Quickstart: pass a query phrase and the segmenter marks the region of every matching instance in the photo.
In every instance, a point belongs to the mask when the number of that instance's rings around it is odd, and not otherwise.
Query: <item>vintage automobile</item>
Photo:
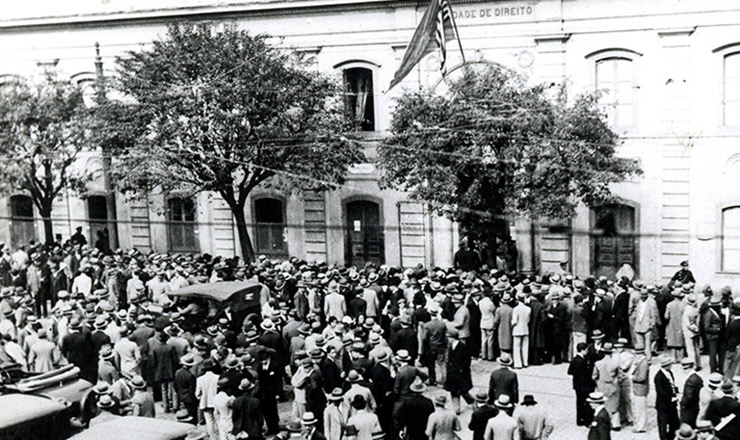
[[[0,440],[13,439],[64,439],[87,419],[84,403],[93,385],[79,377],[79,368],[69,365],[53,371],[41,374],[25,372],[16,364],[4,363],[0,366],[0,417]]]
[[[130,416],[116,417],[91,427],[71,437],[70,440],[181,440],[185,438],[190,430],[194,429],[193,425],[172,421],[150,418]]]
[[[221,316],[228,315],[234,331],[240,331],[242,323],[245,317],[252,313],[260,313],[261,306],[260,299],[267,287],[255,281],[250,280],[246,281],[227,281],[211,283],[196,284],[172,291],[168,294],[173,299],[180,310],[185,309],[183,327],[187,330],[195,328],[203,328],[203,324],[210,325],[215,324]]]

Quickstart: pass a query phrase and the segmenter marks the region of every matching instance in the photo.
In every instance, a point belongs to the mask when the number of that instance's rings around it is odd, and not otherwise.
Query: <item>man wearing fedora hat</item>
[[[494,404],[498,412],[495,416],[488,420],[484,434],[484,440],[518,440],[520,437],[520,432],[517,420],[512,415],[514,406],[508,394],[500,394],[497,398]]]
[[[710,402],[706,411],[705,419],[711,421],[714,426],[717,427],[719,432],[717,436],[720,440],[724,440],[737,439],[737,433],[735,433],[738,428],[735,424],[727,429],[720,428],[720,425],[726,417],[733,415],[736,417],[740,417],[740,402],[737,401],[734,394],[735,390],[732,382],[725,380],[722,384],[720,389],[723,396]],[[733,431],[733,436],[730,431]]]
[[[357,440],[367,440],[371,439],[372,433],[381,430],[377,416],[368,408],[366,399],[361,395],[355,395],[350,402],[351,407],[355,413],[348,418],[347,423],[355,426],[358,431]]]
[[[705,340],[709,353],[710,372],[721,372],[724,365],[724,351],[722,346],[723,342],[721,336],[725,330],[725,320],[721,308],[721,300],[718,296],[714,296],[709,300],[709,305],[703,313],[700,319]]]
[[[375,363],[370,371],[370,380],[373,385],[373,392],[377,405],[376,413],[378,416],[381,427],[384,431],[390,435],[393,431],[393,418],[394,400],[393,391],[395,383],[391,373],[391,356],[389,352],[385,350],[379,357],[375,359]]]
[[[417,378],[411,386],[409,390],[413,393],[399,405],[393,412],[393,419],[395,423],[395,432],[399,433],[398,437],[407,440],[426,440],[426,433],[425,432],[429,417],[433,413],[435,408],[433,402],[428,398],[423,395],[426,388],[420,378]],[[385,431],[387,434],[391,431]]]
[[[421,339],[420,352],[422,359],[424,359],[428,368],[430,379],[430,385],[435,385],[438,383],[444,383],[446,376],[446,359],[448,347],[447,334],[447,327],[445,323],[441,318],[441,309],[436,303],[429,308],[431,319],[421,327]]]
[[[325,436],[318,427],[318,418],[311,412],[309,411],[304,413],[302,417],[301,422],[303,426],[303,437],[307,440],[325,440]]]
[[[611,417],[609,411],[604,407],[606,400],[603,394],[597,391],[590,394],[586,401],[590,404],[594,414],[593,420],[589,426],[588,440],[611,440]]]
[[[637,348],[635,351],[635,357],[633,363],[634,367],[632,371],[633,399],[633,404],[635,424],[633,431],[635,433],[642,433],[646,432],[647,422],[647,397],[649,392],[650,384],[649,380],[650,376],[650,365],[645,355],[645,348]]]
[[[590,393],[594,391],[595,385],[592,378],[593,371],[586,357],[588,352],[589,347],[585,342],[581,342],[576,347],[576,353],[569,366],[567,373],[572,376],[572,386],[576,395],[576,418],[577,426],[584,426],[590,423],[592,416],[589,405],[586,401]]]
[[[425,431],[426,435],[429,440],[454,440],[458,438],[455,432],[461,430],[460,420],[453,410],[446,409],[447,398],[443,395],[439,395],[434,398],[435,410],[429,417]]]
[[[142,377],[137,375],[131,379],[131,386],[134,390],[133,396],[131,399],[131,405],[133,409],[132,413],[134,416],[155,418],[155,403],[153,394],[147,390],[147,382]]]
[[[499,350],[511,356],[513,346],[512,323],[513,308],[510,306],[513,301],[513,296],[508,290],[508,288],[504,288],[501,292],[500,306],[496,310],[494,314],[494,328],[497,332]]]
[[[537,402],[533,395],[525,395],[516,413],[522,439],[527,440],[544,440],[548,439],[554,428],[551,420],[547,416],[547,412],[536,406]]]
[[[68,362],[80,368],[80,377],[90,382],[97,382],[97,368],[98,360],[94,345],[90,338],[90,334],[82,332],[82,324],[79,318],[74,317],[69,323],[68,328],[68,333],[62,340],[61,347],[61,353]]]
[[[323,421],[324,435],[327,440],[342,440],[342,427],[346,419],[344,414],[342,405],[344,397],[344,393],[341,388],[337,387],[332,390],[330,394],[327,395],[328,404],[324,412]]]
[[[680,362],[683,368],[688,371],[688,376],[685,381],[682,395],[680,403],[680,418],[681,422],[687,424],[692,427],[695,427],[699,412],[700,394],[704,384],[703,380],[695,369],[691,358],[685,358]]]
[[[377,408],[377,403],[373,394],[367,383],[361,375],[355,370],[349,370],[345,379],[347,384],[345,386],[346,390],[344,397],[344,408],[346,411],[347,417],[350,417],[356,413],[356,410],[352,407],[352,402],[357,395],[362,396],[370,411],[375,412]]]
[[[180,403],[188,412],[193,421],[197,421],[198,400],[196,397],[196,378],[193,372],[197,360],[193,354],[187,354],[179,358],[181,367],[175,372],[174,386]]]
[[[243,378],[239,384],[237,394],[232,406],[233,422],[233,428],[232,435],[238,435],[241,433],[247,434],[248,439],[262,440],[264,438],[262,429],[264,420],[260,402],[254,394],[255,389],[255,385],[249,378]]]
[[[648,288],[643,288],[640,292],[640,299],[632,310],[631,320],[636,341],[635,348],[645,348],[645,354],[649,362],[651,361],[652,351],[652,333],[657,327],[660,322],[660,317],[657,305],[654,298],[650,297]]]
[[[691,291],[686,285],[682,288],[675,288],[672,293],[674,299],[667,304],[664,317],[667,322],[665,332],[666,346],[671,352],[675,363],[681,362],[683,355],[683,350],[685,345],[684,340],[682,324],[685,306],[683,299],[685,293],[690,295]]]
[[[494,402],[499,395],[506,394],[511,399],[513,403],[518,403],[519,398],[518,375],[510,368],[513,364],[510,356],[503,352],[497,361],[500,367],[491,372],[489,383],[489,401]]]
[[[473,440],[483,440],[487,424],[490,419],[498,414],[498,409],[488,403],[488,393],[484,390],[480,390],[474,394],[475,403],[475,407],[473,410],[468,427],[473,433]]]
[[[671,369],[673,362],[672,358],[664,355],[660,360],[660,368],[654,377],[654,381],[656,393],[656,401],[655,405],[657,413],[657,418],[659,435],[661,440],[672,440],[674,435],[680,424],[677,408],[678,396],[678,390],[673,373]]]
[[[605,398],[605,406],[611,416],[611,424],[613,429],[618,430],[621,428],[619,409],[619,385],[620,369],[619,362],[613,358],[613,347],[611,343],[605,343],[602,349],[604,356],[602,359],[596,362],[593,373],[593,378],[596,383],[596,391],[600,392]]]
[[[700,334],[699,309],[696,303],[696,295],[692,293],[687,296],[687,301],[682,318],[682,329],[683,337],[686,349],[687,357],[694,362],[694,367],[697,371],[701,371],[700,340]]]
[[[447,375],[444,387],[451,395],[453,408],[458,415],[461,413],[460,397],[464,398],[468,404],[473,403],[473,399],[469,392],[472,387],[471,362],[471,354],[467,344],[458,339],[457,330],[453,328],[448,333],[450,344],[447,362]]]
[[[89,421],[89,427],[104,423],[104,422],[119,418],[120,417],[113,412],[116,406],[116,403],[112,397],[106,393],[98,397],[96,404],[98,411],[97,415]]]
[[[701,390],[699,396],[699,408],[698,419],[700,420],[705,419],[706,411],[710,402],[716,399],[723,397],[723,395],[720,389],[723,381],[723,376],[719,373],[711,373],[703,388]]]

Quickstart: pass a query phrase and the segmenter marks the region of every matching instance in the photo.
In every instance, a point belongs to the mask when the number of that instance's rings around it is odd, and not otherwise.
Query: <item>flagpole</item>
[[[466,64],[466,61],[462,45],[460,39],[456,22],[452,8],[450,0],[448,0],[448,2],[450,9],[450,16],[456,40],[457,40],[459,49],[461,53],[462,62]]]

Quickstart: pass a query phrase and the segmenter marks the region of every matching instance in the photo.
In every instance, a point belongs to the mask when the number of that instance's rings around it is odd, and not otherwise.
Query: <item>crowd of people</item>
[[[175,255],[89,248],[79,232],[64,244],[34,245],[13,250],[3,244],[0,262],[0,360],[33,372],[46,373],[68,363],[78,367],[81,377],[94,384],[95,410],[90,425],[123,415],[156,417],[155,401],[181,421],[206,427],[191,434],[188,439],[263,439],[270,435],[299,439],[376,439],[443,440],[457,438],[462,410],[469,404],[472,410],[469,426],[475,440],[546,440],[555,427],[533,395],[519,396],[518,370],[534,365],[568,362],[576,397],[576,425],[588,427],[588,440],[611,439],[611,432],[632,424],[634,434],[647,432],[647,394],[653,385],[660,439],[731,438],[716,428],[734,414],[740,419],[740,303],[727,287],[716,293],[709,286],[698,288],[687,262],[666,285],[645,284],[629,276],[578,279],[567,273],[567,263],[560,272],[527,277],[502,267],[490,269],[466,249],[456,256],[453,268],[402,268],[368,263],[361,268],[301,260],[273,261],[262,255],[255,262],[205,255]],[[203,301],[170,296],[171,291],[195,284],[248,279],[262,283],[257,310],[238,320],[229,308],[219,309]],[[486,389],[473,389],[472,360],[497,361]],[[678,363],[691,372],[681,393],[670,368]],[[706,382],[700,376],[702,351],[708,352],[710,376]],[[290,416],[281,418],[277,407],[279,402],[291,401]],[[440,387],[444,392],[427,393],[431,387]],[[649,370],[657,368],[653,381]]]

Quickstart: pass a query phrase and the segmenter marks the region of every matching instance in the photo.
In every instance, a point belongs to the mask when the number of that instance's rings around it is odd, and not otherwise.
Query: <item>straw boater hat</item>
[[[487,392],[484,390],[480,390],[473,396],[475,401],[479,403],[484,403],[488,402],[489,397]]]
[[[109,394],[104,394],[99,397],[97,404],[98,407],[102,409],[107,409],[111,408],[116,405],[115,404],[115,403]]]
[[[669,367],[673,364],[673,360],[672,358],[668,356],[664,356],[660,361],[660,365],[662,368]]]
[[[358,372],[355,370],[351,370],[348,374],[346,379],[348,383],[357,383],[361,381],[362,381],[362,379]]]
[[[194,355],[192,354],[186,354],[180,358],[180,362],[183,366],[190,367],[196,364],[196,359]]]
[[[344,393],[341,388],[337,387],[338,388],[334,388],[334,389],[327,397],[330,402],[341,401],[344,399]]]
[[[245,379],[242,379],[238,387],[239,389],[243,391],[247,391],[252,389],[255,387],[254,383],[249,380],[248,378],[243,378]]]
[[[440,407],[444,407],[446,405],[447,399],[445,395],[437,395],[434,400],[435,405]]]
[[[605,398],[602,392],[593,392],[592,393],[591,392],[586,400],[588,403],[597,404],[604,404],[605,402]]]
[[[684,423],[679,428],[675,435],[675,440],[695,440],[697,437],[695,432],[692,427]]]
[[[494,403],[495,406],[500,409],[509,409],[513,408],[513,404],[512,403],[509,395],[505,394],[501,394]]]
[[[304,412],[302,419],[302,424],[305,426],[312,426],[316,424],[318,422],[316,418],[313,413],[314,412],[306,411],[308,412]]]
[[[404,349],[403,349],[396,351],[396,360],[406,362],[411,360],[411,357],[408,351]]]
[[[131,386],[135,389],[144,389],[148,386],[147,385],[146,381],[139,375],[135,375],[131,381]]]
[[[720,373],[716,372],[710,374],[707,385],[709,388],[715,390],[719,388],[722,384],[723,377]]]
[[[506,367],[510,366],[514,363],[513,362],[511,358],[508,354],[504,353],[503,352],[497,360],[498,364],[502,366],[506,366]]]

